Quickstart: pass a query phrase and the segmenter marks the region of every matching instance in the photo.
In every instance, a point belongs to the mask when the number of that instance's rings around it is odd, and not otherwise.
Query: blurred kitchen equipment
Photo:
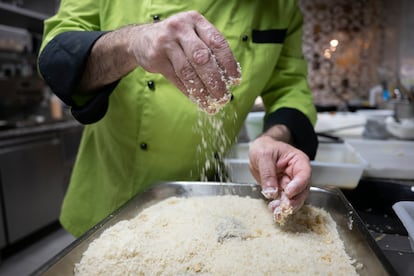
[[[36,66],[36,55],[33,51],[33,47],[32,36],[27,30],[8,26],[0,25],[0,119],[8,121],[23,120],[34,114],[39,107],[43,100],[44,92],[44,81],[37,75]]]
[[[318,138],[319,143],[343,143],[344,141],[343,139],[337,136],[328,134],[326,133],[316,133],[316,134]]]
[[[364,170],[363,176],[375,178],[396,179],[403,179],[410,180],[414,179],[414,172],[413,168],[414,160],[414,142],[410,141],[388,140],[378,140],[356,139],[346,139],[346,142],[354,148],[368,164]]]
[[[22,53],[25,52],[30,52],[32,49],[32,41],[30,33],[25,29],[8,26],[4,25],[0,25],[0,51],[6,51]]]
[[[23,0],[2,0],[2,2],[9,3],[16,6],[23,6],[24,2]]]
[[[394,103],[394,115],[397,122],[399,122],[404,119],[414,119],[414,102],[407,99],[404,99],[400,100],[396,100]]]
[[[398,121],[393,117],[388,117],[386,120],[386,128],[389,133],[393,136],[400,139],[409,140],[414,140],[414,118],[406,119],[402,119]]]
[[[371,139],[385,139],[389,138],[390,134],[387,130],[386,125],[384,121],[376,118],[368,118],[364,129],[363,136],[363,137]]]
[[[51,117],[56,120],[61,120],[63,117],[63,109],[61,100],[54,94],[52,94],[50,98],[50,105]]]
[[[412,250],[414,251],[414,201],[400,201],[395,203],[392,207],[403,224],[407,231],[409,235],[409,238]]]
[[[402,139],[406,139],[409,140],[414,139],[414,101],[412,101],[407,98],[401,98],[393,101],[394,111],[394,116],[387,118],[385,122],[387,131],[395,137]]]
[[[397,83],[395,87],[393,89],[394,96],[397,100],[401,100],[414,101],[414,98],[410,91],[408,89],[401,85],[400,81],[397,81]]]
[[[342,138],[347,137],[361,137],[366,123],[366,117],[360,114],[353,112],[319,112],[317,115],[317,121],[315,127],[315,131],[318,133],[323,133],[338,136]]]
[[[245,125],[246,133],[250,141],[252,141],[260,135],[263,131],[263,119],[264,121],[265,112],[261,111],[258,111],[254,112],[249,112],[247,116],[245,121]]]
[[[0,119],[7,120],[22,119],[36,112],[43,99],[43,82],[37,77],[30,77],[26,78],[16,77],[12,77],[14,78],[0,79]]]
[[[386,139],[390,137],[390,133],[387,131],[386,126],[385,120],[389,117],[394,115],[394,111],[387,109],[374,109],[372,110],[359,110],[355,113],[362,115],[366,118],[366,122],[363,133],[363,137],[371,139],[382,139],[380,140]]]

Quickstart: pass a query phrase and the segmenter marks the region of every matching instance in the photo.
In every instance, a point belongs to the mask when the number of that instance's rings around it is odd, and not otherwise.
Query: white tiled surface
[[[37,269],[76,239],[68,233],[64,229],[60,229],[53,232],[44,238],[18,253],[0,262],[0,276],[23,276],[32,274]]]

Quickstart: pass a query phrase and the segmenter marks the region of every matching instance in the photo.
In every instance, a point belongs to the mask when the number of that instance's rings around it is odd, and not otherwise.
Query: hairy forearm
[[[79,90],[86,93],[90,93],[106,85],[118,80],[130,72],[137,66],[137,62],[133,54],[129,48],[129,41],[130,31],[133,26],[129,26],[108,33],[102,36],[97,40],[92,48],[84,69],[84,72],[80,81]]]

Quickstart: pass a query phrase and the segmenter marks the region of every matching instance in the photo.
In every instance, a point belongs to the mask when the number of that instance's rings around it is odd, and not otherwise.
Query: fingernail
[[[279,204],[278,206],[274,208],[273,213],[274,216],[276,216],[280,214],[281,213],[281,209]]]
[[[267,188],[263,188],[261,192],[267,199],[272,199],[276,198],[276,197],[278,193],[278,192],[277,188],[271,187],[265,187]]]

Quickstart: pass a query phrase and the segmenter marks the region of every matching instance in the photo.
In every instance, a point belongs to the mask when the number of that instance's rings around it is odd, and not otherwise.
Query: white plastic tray
[[[367,162],[347,143],[320,143],[315,160],[311,161],[312,173],[311,183],[315,186],[333,186],[351,189],[357,186]],[[249,170],[248,147],[248,143],[239,143],[233,147],[225,160],[225,163],[228,169],[231,181],[238,183],[257,183],[251,174]]]
[[[326,133],[337,136],[344,137],[362,137],[367,119],[367,117],[362,114],[355,113],[351,112],[337,112],[333,113],[328,112],[324,113],[318,113],[317,121],[315,127],[316,132]]]
[[[414,141],[383,140],[346,139],[346,142],[352,146],[362,157],[368,164],[364,171],[363,176],[369,177],[399,179],[414,179]]]
[[[414,201],[399,201],[394,204],[393,207],[394,210],[406,229],[409,235],[409,238],[412,250],[414,251]]]

